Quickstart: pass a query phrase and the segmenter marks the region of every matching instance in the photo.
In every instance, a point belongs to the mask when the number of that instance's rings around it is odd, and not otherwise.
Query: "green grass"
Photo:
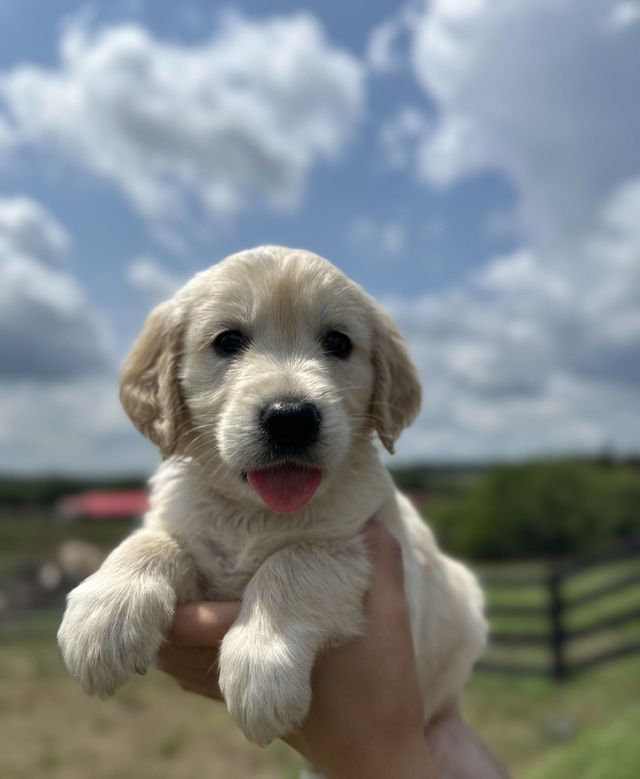
[[[125,779],[130,778],[186,779],[218,776],[233,779],[293,779],[300,765],[297,757],[281,744],[264,751],[247,744],[220,706],[180,691],[170,679],[155,671],[131,681],[111,701],[103,702],[86,697],[64,673],[53,638],[4,638],[0,640],[0,718],[3,724],[3,748],[0,752],[0,775],[5,779]],[[588,673],[562,684],[541,679],[475,674],[464,696],[464,709],[469,720],[517,779],[636,779],[640,774],[640,742],[636,736],[640,722],[640,658],[631,658]]]
[[[637,779],[640,772],[640,746],[637,739],[640,728],[640,704],[631,704],[613,715],[612,720],[597,727],[586,730],[574,739],[572,743],[561,749],[556,750],[541,760],[539,765],[527,774],[526,779],[554,779],[561,777],[580,777],[580,779],[601,779],[608,777],[619,779]]]
[[[583,772],[573,767],[590,761],[590,755],[597,749],[604,749],[609,737],[606,733],[618,734],[615,749],[602,755],[597,771],[588,775],[590,779],[623,779],[640,776],[640,755],[638,738],[628,732],[637,719],[640,682],[640,658],[630,658],[599,669],[595,669],[566,682],[558,683],[538,678],[506,677],[476,673],[464,698],[468,718],[518,779],[584,779]],[[617,773],[611,766],[635,766],[635,774]]]
[[[2,748],[0,752],[0,776],[4,779],[191,779],[222,777],[226,779],[293,779],[299,768],[299,758],[281,743],[263,750],[247,743],[222,706],[183,692],[168,677],[152,669],[146,677],[131,680],[108,703],[87,697],[65,672],[52,637],[30,638],[5,636],[0,639],[0,720],[2,724]]]

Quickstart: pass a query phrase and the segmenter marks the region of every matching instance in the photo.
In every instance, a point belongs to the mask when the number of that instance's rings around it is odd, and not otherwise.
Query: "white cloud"
[[[18,473],[56,473],[97,475],[114,474],[142,474],[150,472],[159,459],[152,445],[135,430],[118,402],[118,377],[113,373],[101,376],[87,376],[56,383],[22,382],[15,384],[0,383],[0,471]]]
[[[289,207],[300,199],[308,172],[317,161],[338,156],[361,115],[364,96],[363,66],[351,55],[329,44],[317,19],[307,14],[253,21],[234,14],[223,17],[214,35],[204,43],[188,45],[160,40],[134,23],[92,31],[79,22],[67,28],[60,43],[60,66],[51,69],[22,64],[0,76],[0,95],[4,102],[14,141],[50,147],[116,186],[140,212],[152,217],[174,215],[194,197],[214,214],[226,215],[257,199],[276,207]]]
[[[365,253],[367,257],[380,258],[391,258],[399,256],[405,250],[407,240],[406,231],[403,225],[393,220],[377,221],[367,216],[359,216],[353,220],[348,230],[348,238],[353,247],[359,251]]]
[[[104,320],[95,310],[82,288],[63,265],[70,242],[67,233],[51,214],[36,202],[26,197],[0,198],[0,468],[3,472],[100,473],[147,472],[157,460],[153,448],[132,428],[118,402],[118,380],[109,330]]]
[[[26,198],[0,198],[0,381],[7,382],[29,379],[39,381],[60,380],[106,369],[110,361],[109,337],[104,322],[92,308],[82,289],[72,277],[58,265],[69,240],[62,227],[41,206]]]
[[[425,387],[425,412],[399,449],[400,456],[468,458],[487,455],[520,456],[534,452],[569,452],[613,446],[620,450],[636,450],[640,442],[640,417],[637,412],[640,373],[640,176],[619,186],[603,207],[596,225],[583,239],[572,262],[539,254],[534,249],[521,249],[508,256],[495,258],[469,281],[440,295],[428,295],[419,300],[389,300],[389,305],[406,332],[420,367]]]
[[[13,141],[13,135],[7,122],[0,115],[0,152],[4,151],[8,150]]]
[[[439,119],[425,136],[417,161],[427,182],[444,186],[474,172],[494,169],[503,172],[516,187],[525,223],[535,239],[569,247],[588,230],[612,189],[640,165],[637,140],[640,135],[640,104],[637,98],[637,74],[640,69],[640,26],[630,26],[634,11],[629,3],[595,0],[526,0],[516,3],[505,0],[437,0],[424,4],[422,13],[416,17],[412,54],[414,72],[420,84],[436,104]],[[611,15],[627,25],[624,34],[612,38],[603,27]]]
[[[37,203],[29,198],[19,197],[0,199],[0,251],[34,256],[43,262],[56,264],[60,257],[69,248],[69,239],[63,228],[50,214]]]
[[[369,36],[367,44],[366,59],[369,70],[376,74],[390,74],[408,66],[409,60],[407,53],[411,31],[417,20],[416,4],[412,2],[400,8],[398,12],[374,27]]]
[[[116,375],[110,331],[79,284],[65,267],[65,255],[70,243],[67,233],[51,214],[36,202],[26,197],[0,198],[0,470],[7,472],[43,472],[86,473],[139,471],[147,469],[155,459],[150,447],[143,445],[119,406]]]
[[[379,132],[378,139],[387,164],[392,168],[398,169],[405,168],[412,164],[416,154],[418,144],[422,141],[429,127],[429,122],[424,112],[416,106],[407,105],[403,107],[389,120],[383,124]]]
[[[428,186],[441,188],[481,171],[499,171],[512,183],[519,212],[510,227],[513,237],[521,235],[523,244],[509,255],[494,258],[456,287],[421,299],[388,301],[409,337],[425,381],[425,411],[399,450],[401,455],[459,457],[591,449],[607,446],[630,450],[640,446],[640,418],[636,410],[640,379],[640,197],[640,114],[636,74],[640,69],[640,25],[635,24],[638,3],[593,0],[434,0],[414,5],[412,59],[415,76],[436,110],[434,119],[403,133],[397,116],[385,128],[388,159],[397,167],[416,168]]]
[[[627,29],[627,28],[640,22],[640,3],[633,0],[626,0],[616,4],[612,10],[608,20],[608,27],[613,32],[619,32]]]
[[[169,271],[158,263],[153,257],[141,256],[134,260],[127,269],[126,276],[129,283],[144,294],[153,304],[158,303],[172,296],[181,285],[188,280]]]
[[[394,17],[378,25],[370,34],[367,49],[367,62],[369,67],[373,72],[384,73],[389,73],[398,69],[402,57],[397,50],[399,39],[404,31],[404,26],[401,19]]]

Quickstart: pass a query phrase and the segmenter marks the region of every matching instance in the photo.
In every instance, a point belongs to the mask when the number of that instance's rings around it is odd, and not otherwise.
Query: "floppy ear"
[[[178,379],[178,369],[181,353],[184,327],[176,314],[174,301],[167,301],[156,307],[149,315],[141,333],[125,361],[122,372],[120,391],[120,399],[128,415],[138,430],[154,442],[164,457],[168,457],[175,452],[178,444],[188,430],[189,414],[181,395]]]
[[[370,412],[379,436],[384,446],[390,453],[394,453],[394,445],[402,430],[412,422],[419,412],[421,403],[421,387],[415,367],[410,357],[405,343],[396,325],[388,314],[375,305],[374,314],[374,338],[372,360],[374,371],[374,387],[370,407]]]

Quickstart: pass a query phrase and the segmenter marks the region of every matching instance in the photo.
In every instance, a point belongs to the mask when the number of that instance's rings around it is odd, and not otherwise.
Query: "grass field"
[[[298,758],[281,744],[263,751],[247,743],[220,706],[180,691],[170,679],[155,671],[131,681],[108,703],[89,699],[67,676],[59,659],[54,637],[60,614],[49,610],[17,623],[0,622],[0,778],[5,779],[258,779],[291,779],[297,775]],[[470,684],[463,703],[468,719],[508,767],[515,779],[637,779],[640,775],[640,655],[586,673],[561,684],[533,677],[509,677],[476,673]],[[28,556],[43,555],[69,534],[69,527],[9,522],[0,527],[0,572]],[[575,611],[576,624],[640,601],[640,585]],[[540,588],[529,587],[506,592],[489,589],[490,602],[508,605],[541,604],[545,594]],[[576,577],[569,585],[568,595],[575,595],[629,568],[627,562]],[[129,527],[85,527],[81,536],[110,547]],[[497,623],[502,629],[513,629],[524,624],[515,616]],[[525,659],[543,661],[542,650],[524,650]],[[608,640],[640,629],[637,623],[608,636]],[[597,648],[595,638],[575,649],[582,652]]]
[[[147,677],[132,680],[110,702],[102,702],[86,696],[67,676],[61,665],[54,642],[50,639],[13,638],[0,644],[0,719],[1,723],[0,776],[4,779],[174,779],[218,778],[223,779],[280,779],[296,776],[297,759],[281,744],[262,751],[248,744],[230,721],[223,707],[181,692],[168,677],[152,670]]]
[[[42,637],[5,636],[0,644],[0,711],[1,729],[0,774],[4,779],[198,779],[291,779],[297,774],[298,760],[286,747],[277,744],[263,751],[247,743],[220,706],[180,691],[170,679],[155,671],[128,683],[111,701],[103,702],[89,698],[65,675],[53,639]],[[465,710],[470,721],[518,779],[636,779],[640,774],[640,744],[637,735],[640,724],[640,660],[630,659],[559,685],[546,680],[475,675],[465,696]],[[50,616],[47,628],[56,621]]]

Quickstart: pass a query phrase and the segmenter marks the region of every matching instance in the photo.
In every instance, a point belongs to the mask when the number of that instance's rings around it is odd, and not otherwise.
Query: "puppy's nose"
[[[321,415],[315,404],[294,400],[280,400],[270,404],[262,411],[260,422],[270,447],[275,453],[286,456],[303,453],[317,441],[321,423]]]

